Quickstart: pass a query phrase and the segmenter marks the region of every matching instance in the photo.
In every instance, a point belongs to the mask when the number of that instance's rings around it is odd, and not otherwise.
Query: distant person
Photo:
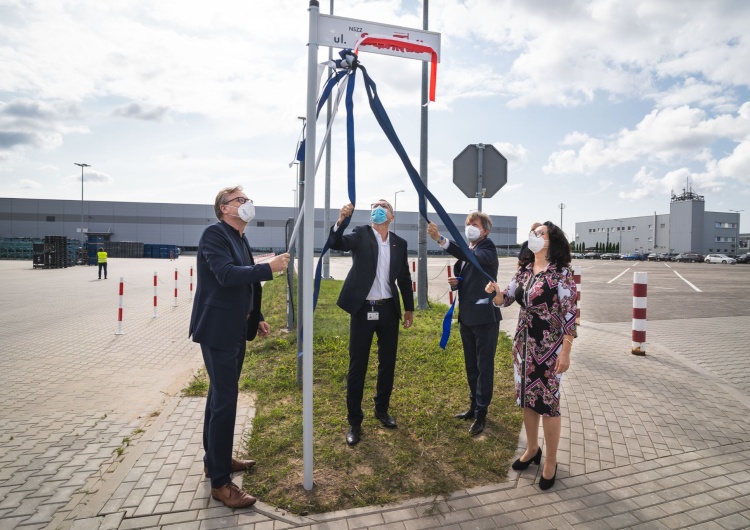
[[[563,373],[568,370],[573,339],[577,337],[576,320],[576,286],[570,266],[571,256],[569,243],[562,230],[550,221],[536,226],[529,234],[528,247],[534,254],[534,261],[523,265],[516,273],[506,288],[502,291],[496,282],[490,282],[486,287],[487,292],[495,293],[493,304],[506,307],[517,301],[521,307],[513,345],[514,375],[517,403],[523,410],[524,425],[528,444],[524,454],[511,465],[514,470],[526,470],[532,463],[540,465],[542,452],[538,444],[538,429],[541,416],[547,453],[539,484],[542,490],[549,489],[555,483],[557,468],[557,451],[561,434],[560,393]]]
[[[389,413],[389,404],[393,387],[401,314],[400,290],[404,306],[403,327],[407,329],[412,325],[414,304],[411,279],[407,258],[407,242],[387,229],[394,217],[392,207],[386,200],[382,199],[371,205],[371,225],[358,226],[347,236],[339,226],[354,212],[354,206],[350,203],[341,208],[339,220],[330,230],[331,249],[352,252],[352,266],[345,280],[338,299],[338,306],[350,314],[349,355],[349,368],[347,378],[347,418],[350,426],[345,442],[352,447],[359,443],[363,418],[362,403],[365,379],[373,336],[378,335],[378,371],[376,393],[374,399],[375,417],[385,428],[397,429],[397,422]]]
[[[97,253],[98,263],[98,280],[102,279],[102,270],[104,273],[104,279],[107,279],[107,253],[103,248],[99,248]]]
[[[449,279],[450,287],[458,291],[458,321],[463,348],[470,403],[467,410],[455,414],[456,418],[474,420],[469,429],[469,435],[476,436],[483,432],[490,403],[493,395],[494,383],[494,362],[499,332],[499,324],[502,318],[499,308],[492,304],[485,289],[487,275],[496,279],[499,265],[495,244],[488,236],[492,226],[491,218],[488,214],[475,210],[467,216],[465,223],[465,234],[469,242],[469,248],[483,270],[478,270],[468,259],[461,247],[441,235],[435,223],[429,223],[427,230],[429,236],[445,250],[458,259],[453,266],[454,277]]]
[[[216,196],[214,209],[218,222],[206,228],[199,242],[197,252],[197,285],[189,330],[194,342],[199,342],[210,382],[206,403],[203,435],[204,457],[204,473],[211,479],[211,496],[231,508],[245,508],[255,503],[256,499],[231,482],[231,473],[246,470],[256,463],[251,460],[239,460],[232,457],[239,381],[246,350],[246,341],[269,334],[270,329],[261,312],[262,293],[261,282],[274,279],[273,273],[285,270],[289,261],[289,254],[281,254],[262,264],[255,264],[244,230],[255,214],[253,202],[244,194],[241,186],[222,189]]]
[[[531,263],[535,261],[535,256],[533,252],[532,253],[528,246],[528,241],[525,241],[521,244],[519,252],[517,256],[518,260],[517,265],[517,270],[526,266]],[[537,227],[542,226],[541,223],[536,222],[531,227],[531,231],[534,231]]]

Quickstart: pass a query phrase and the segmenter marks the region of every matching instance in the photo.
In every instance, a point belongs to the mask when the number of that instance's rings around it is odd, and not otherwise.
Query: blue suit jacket
[[[243,340],[252,340],[257,332],[258,322],[264,319],[261,312],[262,289],[260,282],[274,278],[269,264],[255,265],[247,239],[227,223],[221,221],[206,228],[199,242],[197,256],[197,284],[190,323],[189,334],[194,341],[214,348],[230,349]]]
[[[351,314],[356,313],[363,305],[376,277],[379,249],[375,233],[369,225],[356,226],[350,234],[343,235],[344,230],[340,228],[335,231],[331,230],[329,238],[330,248],[345,251],[351,251],[353,263],[344,283],[337,302],[342,309]],[[390,263],[388,283],[390,287],[396,312],[401,318],[401,305],[399,295],[399,289],[403,298],[404,310],[413,312],[414,306],[411,278],[407,258],[407,244],[405,240],[390,232]]]
[[[458,286],[459,298],[459,321],[466,325],[477,325],[498,322],[502,319],[500,311],[492,302],[492,295],[485,292],[485,287],[488,281],[485,275],[479,271],[469,262],[460,247],[451,241],[446,251],[458,259],[454,266],[454,276],[463,277]],[[473,253],[484,271],[496,281],[499,264],[495,245],[488,237],[477,243],[473,249]]]

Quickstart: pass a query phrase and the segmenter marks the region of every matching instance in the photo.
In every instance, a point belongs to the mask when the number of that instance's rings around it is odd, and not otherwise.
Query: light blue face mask
[[[372,210],[371,215],[371,220],[374,224],[379,225],[385,223],[387,220],[387,216],[386,209],[381,206],[377,206]]]

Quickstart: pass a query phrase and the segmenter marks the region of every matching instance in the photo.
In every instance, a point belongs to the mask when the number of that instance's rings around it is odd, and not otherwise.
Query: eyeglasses
[[[535,234],[535,235],[540,237],[545,235],[548,232],[545,230],[541,230],[537,229],[530,232],[530,233]]]
[[[392,209],[390,205],[389,204],[377,203],[372,203],[371,205],[371,209],[373,209],[379,206],[390,211],[392,211]]]
[[[245,197],[236,197],[227,201],[226,201],[222,204],[229,204],[230,202],[237,201],[241,204],[244,204],[248,202],[252,204],[254,204],[252,200]]]

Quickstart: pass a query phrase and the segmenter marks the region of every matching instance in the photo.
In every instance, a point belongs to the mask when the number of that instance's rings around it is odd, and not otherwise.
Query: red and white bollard
[[[633,282],[633,304],[632,327],[632,348],[631,353],[635,355],[646,355],[645,345],[646,339],[647,296],[647,272],[635,272]]]
[[[175,282],[174,291],[174,302],[173,307],[177,307],[178,295],[178,270],[179,269],[175,268],[174,277]]]
[[[189,285],[189,299],[192,300],[193,296],[193,268],[191,265],[189,274],[190,278]]]
[[[454,301],[454,292],[451,288],[449,291],[449,304],[453,305]],[[446,264],[447,274],[449,279],[452,277],[451,272],[451,267],[449,263],[447,266]]]
[[[157,309],[157,286],[158,278],[156,270],[154,273],[153,286],[154,286],[153,305],[153,317],[151,318],[157,318],[158,314]]]
[[[124,283],[124,278],[120,276],[119,291],[119,297],[118,320],[118,329],[115,335],[122,335],[125,333],[122,331],[123,311],[123,305]]]
[[[573,267],[573,279],[576,283],[576,324],[581,324],[581,267]]]
[[[415,274],[416,274],[416,260],[412,261],[412,273]],[[416,293],[417,291],[416,281],[414,279],[412,282],[413,292]]]

